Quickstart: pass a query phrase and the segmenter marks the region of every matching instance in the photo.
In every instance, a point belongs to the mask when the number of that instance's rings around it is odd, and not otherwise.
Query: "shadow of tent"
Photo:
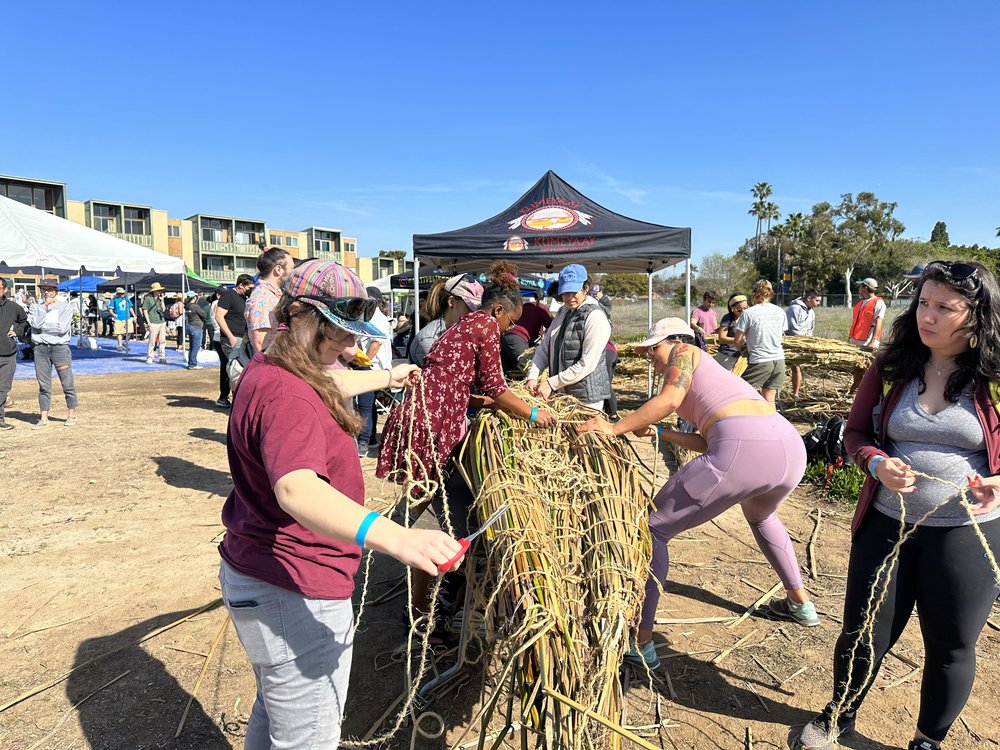
[[[169,456],[154,456],[153,459],[157,466],[156,473],[164,479],[171,486],[184,489],[191,489],[221,495],[227,495],[232,487],[232,479],[228,473],[214,469],[203,467],[190,461],[181,458]]]
[[[82,731],[90,748],[170,748],[174,750],[213,750],[232,747],[221,731],[197,700],[192,704],[181,737],[175,740],[174,733],[190,695],[160,661],[135,641],[155,629],[171,623],[198,610],[188,610],[159,615],[112,634],[85,640],[78,646],[75,663],[80,666],[96,656],[130,644],[125,648],[84,667],[69,676],[66,687],[67,699],[74,705],[95,690],[130,669],[129,674],[84,702],[77,710]],[[221,606],[221,602],[209,610],[213,611]]]

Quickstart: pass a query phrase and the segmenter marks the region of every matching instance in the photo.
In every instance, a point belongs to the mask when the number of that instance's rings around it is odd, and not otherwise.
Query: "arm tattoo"
[[[671,386],[686,392],[690,387],[692,382],[694,365],[693,360],[693,347],[688,344],[678,344],[672,350],[667,363],[665,379],[665,386]]]

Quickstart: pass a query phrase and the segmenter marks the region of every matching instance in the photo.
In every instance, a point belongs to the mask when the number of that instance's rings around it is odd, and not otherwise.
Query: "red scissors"
[[[496,510],[483,524],[476,532],[464,538],[457,540],[461,547],[460,552],[446,562],[438,566],[439,572],[443,573],[447,570],[460,558],[468,551],[472,541],[480,535],[496,522],[510,507],[512,503],[507,503]]]

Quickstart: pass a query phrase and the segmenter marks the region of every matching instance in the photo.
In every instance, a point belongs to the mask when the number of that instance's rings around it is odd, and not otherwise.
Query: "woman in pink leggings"
[[[794,428],[746,382],[725,369],[695,346],[692,328],[676,317],[658,321],[635,350],[646,355],[665,379],[662,390],[639,409],[613,425],[596,416],[581,427],[581,431],[599,431],[616,436],[630,432],[641,437],[650,434],[650,426],[673,413],[698,427],[697,434],[660,429],[661,438],[703,454],[677,470],[656,496],[649,522],[654,541],[651,568],[635,646],[626,656],[626,661],[655,668],[660,664],[652,641],[652,631],[661,585],[666,581],[669,565],[667,542],[682,532],[706,522],[739,503],[760,548],[781,580],[788,597],[774,600],[769,605],[772,614],[810,627],[819,624],[815,609],[803,587],[798,563],[787,531],[775,511],[801,479],[807,462],[803,441]]]

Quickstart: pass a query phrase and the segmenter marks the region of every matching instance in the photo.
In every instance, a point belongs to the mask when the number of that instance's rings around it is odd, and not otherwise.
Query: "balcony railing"
[[[260,255],[261,251],[258,245],[252,244],[246,244],[234,243],[233,246],[235,249],[235,254],[240,256],[253,257]]]
[[[153,243],[152,235],[142,234],[134,234],[114,232],[110,234],[131,243],[147,247],[152,247]]]
[[[207,280],[212,281],[216,281],[228,283],[233,283],[237,275],[237,271],[215,270],[201,270],[200,275]]]

